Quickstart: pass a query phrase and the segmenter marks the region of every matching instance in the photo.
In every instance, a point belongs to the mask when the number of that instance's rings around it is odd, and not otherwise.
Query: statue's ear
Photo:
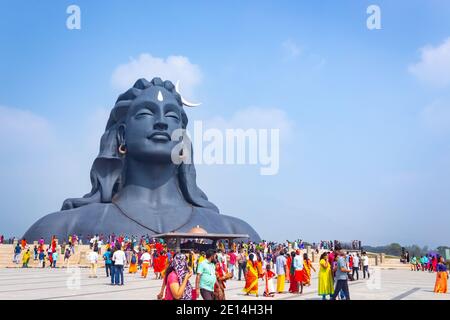
[[[126,126],[123,122],[122,125],[121,123],[117,129],[117,135],[118,145],[122,145],[125,144],[125,132]]]

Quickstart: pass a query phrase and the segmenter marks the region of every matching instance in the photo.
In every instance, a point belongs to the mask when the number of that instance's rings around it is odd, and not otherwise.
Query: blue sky
[[[406,244],[449,245],[450,205],[450,19],[450,3],[436,0],[394,1],[205,1],[51,1],[43,2],[0,0],[0,120],[4,124],[0,131],[4,144],[0,161],[0,233],[21,235],[36,219],[47,213],[57,211],[65,198],[79,196],[89,191],[89,172],[108,113],[118,95],[127,88],[127,77],[134,78],[132,63],[151,77],[165,75],[181,78],[190,99],[203,101],[202,107],[187,110],[190,121],[202,120],[212,126],[218,123],[234,126],[281,128],[280,172],[274,176],[261,176],[255,166],[197,166],[199,184],[224,213],[244,218],[265,238],[281,241],[287,238],[361,240],[372,245],[397,241]],[[81,8],[81,30],[68,30],[66,8],[73,3]],[[373,3],[381,8],[381,30],[368,30],[366,9]],[[172,65],[170,57],[183,57],[182,67]]]

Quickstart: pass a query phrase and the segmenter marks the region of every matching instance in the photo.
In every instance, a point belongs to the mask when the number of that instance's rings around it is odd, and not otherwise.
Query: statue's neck
[[[181,206],[186,206],[186,202],[179,188],[177,172],[177,166],[171,163],[167,164],[159,164],[139,162],[131,159],[127,160],[126,169],[126,180],[122,190],[118,193],[118,199],[121,202],[135,202],[144,203],[153,208]]]

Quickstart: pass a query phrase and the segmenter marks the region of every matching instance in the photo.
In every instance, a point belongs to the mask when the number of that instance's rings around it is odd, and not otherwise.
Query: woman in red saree
[[[226,281],[232,278],[232,274],[228,273],[226,269],[225,270],[224,265],[217,261],[216,266],[216,278],[217,280],[214,286],[214,294],[215,300],[226,300],[225,291],[226,285]]]
[[[291,255],[288,254],[288,256],[286,260],[286,268],[287,270],[286,279],[288,283],[291,283],[290,278],[291,269],[292,263],[292,259]]]
[[[436,256],[433,256],[432,259],[432,271],[435,272],[437,271],[437,268],[438,260]]]
[[[266,267],[266,271],[264,274],[265,287],[264,296],[267,297],[274,297],[275,293],[275,288],[273,280],[275,276],[276,276],[274,272],[271,271],[270,264],[267,264]]]
[[[53,235],[52,237],[51,244],[52,252],[55,252],[56,250],[56,236]]]
[[[258,276],[259,278],[263,278],[264,274],[263,266],[262,264],[262,260],[260,256],[261,255],[257,255],[257,259],[256,266],[258,272]]]
[[[443,257],[440,257],[439,262],[437,265],[437,272],[435,285],[434,290],[435,293],[447,293],[448,272],[445,262]]]
[[[21,241],[22,250],[24,250],[27,244],[27,242],[25,238],[24,237]]]
[[[295,252],[293,251],[288,258],[289,273],[288,273],[290,281],[289,292],[292,293],[298,293],[299,289],[298,283],[295,279],[295,269],[293,265],[293,260],[295,256]]]
[[[243,290],[247,295],[251,294],[255,294],[257,298],[258,296],[258,282],[259,276],[257,268],[257,264],[252,260],[254,256],[252,252],[249,256],[246,267],[247,271],[245,278],[246,282],[245,286]]]
[[[156,252],[155,255],[153,265],[154,271],[156,278],[157,279],[162,279],[161,274],[163,267],[161,256],[160,252]]]

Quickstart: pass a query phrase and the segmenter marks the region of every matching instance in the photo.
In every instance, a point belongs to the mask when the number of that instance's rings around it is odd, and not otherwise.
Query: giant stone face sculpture
[[[210,233],[248,234],[253,241],[259,241],[260,237],[250,225],[240,219],[220,214],[218,209],[197,185],[195,168],[191,160],[177,164],[172,161],[172,152],[179,141],[172,138],[175,130],[186,129],[188,120],[182,104],[187,104],[170,81],[155,78],[150,82],[144,79],[139,79],[132,88],[120,95],[111,113],[100,143],[100,151],[92,166],[91,175],[92,191],[81,198],[68,199],[64,201],[61,211],[46,215],[31,226],[24,236],[27,240],[36,240],[42,237],[49,239],[54,234],[60,239],[64,239],[70,234],[107,234],[150,235],[169,232],[186,232],[196,225],[200,225]],[[192,161],[192,152],[189,156]]]

